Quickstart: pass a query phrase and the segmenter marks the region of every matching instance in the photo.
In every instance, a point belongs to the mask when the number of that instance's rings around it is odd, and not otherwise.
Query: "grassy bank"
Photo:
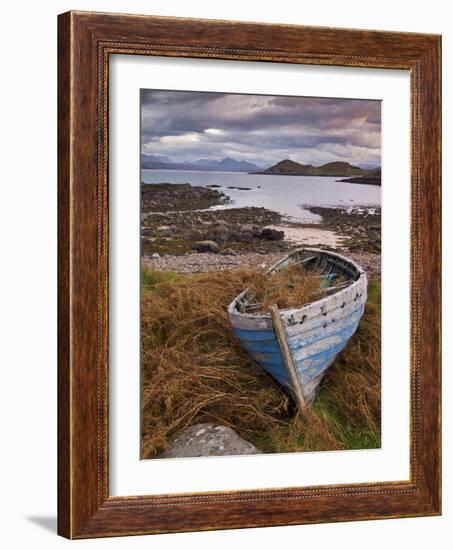
[[[368,302],[359,329],[325,376],[323,386],[311,410],[306,413],[296,412],[289,398],[260,367],[253,363],[233,334],[226,313],[226,307],[233,297],[252,282],[256,274],[249,270],[191,275],[156,272],[143,269],[142,281],[142,458],[152,458],[165,449],[169,439],[190,425],[207,422],[229,426],[264,452],[272,452],[372,448],[380,447],[380,283],[370,282]]]

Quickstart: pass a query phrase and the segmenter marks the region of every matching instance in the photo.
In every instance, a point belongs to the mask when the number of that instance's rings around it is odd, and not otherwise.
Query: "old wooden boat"
[[[320,294],[315,301],[296,307],[278,310],[275,306],[266,314],[254,314],[254,297],[248,289],[239,294],[228,307],[228,314],[235,333],[252,358],[259,364],[287,390],[291,393],[300,406],[305,406],[313,402],[323,376],[339,352],[343,350],[358,327],[367,299],[367,279],[365,271],[355,262],[339,254],[314,248],[299,248],[269,269],[269,276],[292,265],[297,264],[320,278]],[[335,284],[335,276],[341,275],[341,284]]]

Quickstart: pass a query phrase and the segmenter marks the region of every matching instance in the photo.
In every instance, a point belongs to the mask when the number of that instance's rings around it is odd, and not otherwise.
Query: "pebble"
[[[286,253],[261,254],[257,253],[239,253],[236,255],[226,255],[210,253],[199,254],[197,253],[190,253],[183,255],[168,255],[159,258],[145,257],[144,261],[149,268],[159,271],[173,271],[181,273],[190,273],[209,272],[250,267],[261,269],[267,268],[278,261],[286,255]]]
[[[180,273],[198,273],[229,270],[231,269],[250,268],[265,270],[287,255],[287,252],[280,252],[263,254],[251,252],[228,255],[209,253],[200,254],[193,252],[182,255],[168,255],[157,257],[153,256],[144,258],[145,264],[151,269],[159,271],[174,271]],[[359,263],[367,272],[370,276],[380,278],[381,258],[379,254],[347,252],[338,251],[341,253]]]

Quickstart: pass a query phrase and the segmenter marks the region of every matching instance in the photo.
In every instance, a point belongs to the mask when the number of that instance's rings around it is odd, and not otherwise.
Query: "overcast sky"
[[[203,158],[220,160],[225,157],[250,161],[265,168],[287,158],[303,163],[318,165],[329,161],[340,160],[363,166],[378,166],[381,162],[381,105],[379,101],[367,100],[251,95],[196,92],[141,90],[142,152],[154,155],[163,155],[175,162],[186,162]]]

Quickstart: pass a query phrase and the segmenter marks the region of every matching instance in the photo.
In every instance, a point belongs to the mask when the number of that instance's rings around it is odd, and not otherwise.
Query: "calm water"
[[[219,189],[231,198],[232,202],[221,208],[253,206],[263,207],[303,221],[313,221],[319,218],[303,207],[305,206],[336,206],[340,207],[363,206],[381,206],[381,188],[377,186],[337,182],[337,177],[286,176],[270,175],[257,175],[233,172],[211,172],[156,170],[144,169],[142,173],[142,182],[147,183],[188,183],[201,186],[220,185]],[[251,190],[228,189],[228,186],[247,187]]]

